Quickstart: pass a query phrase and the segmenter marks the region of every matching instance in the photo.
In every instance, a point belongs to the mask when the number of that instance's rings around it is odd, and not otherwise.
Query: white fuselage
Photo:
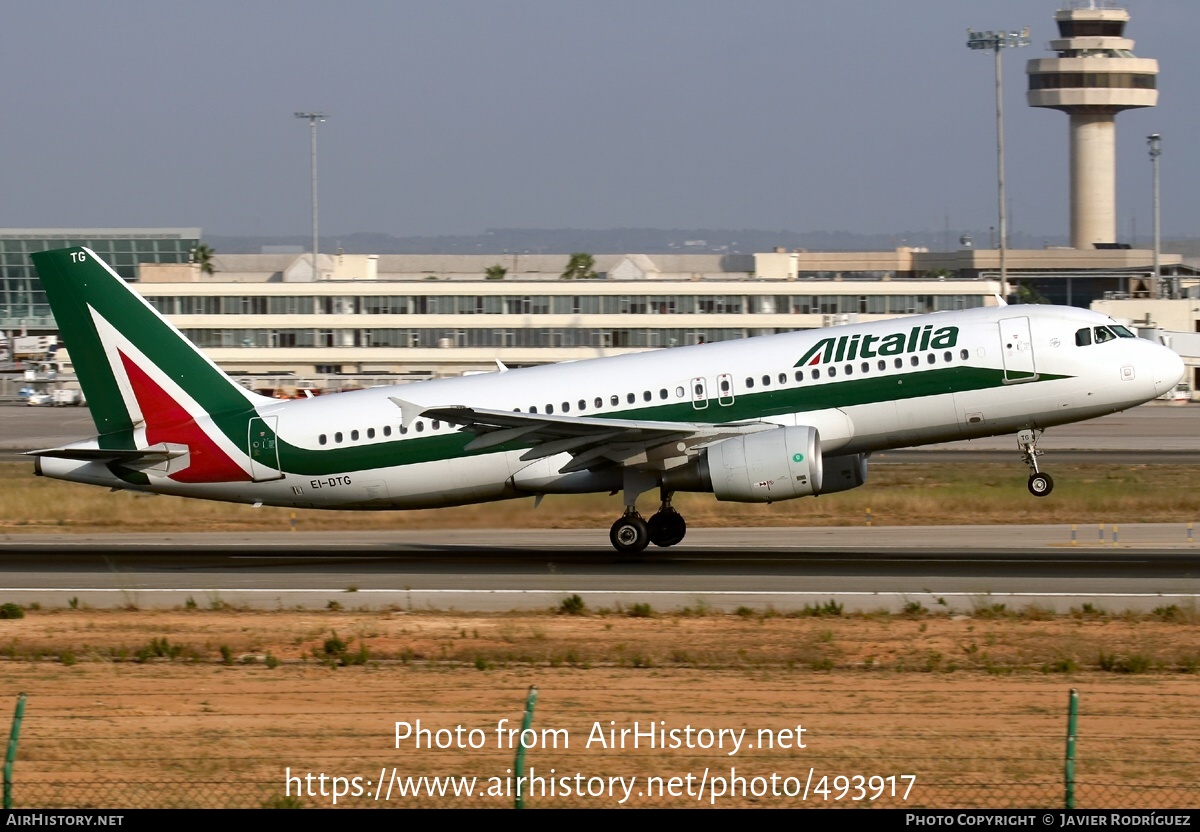
[[[1181,360],[1167,349],[1143,339],[1126,337],[1078,346],[1077,332],[1114,323],[1098,313],[1059,307],[1009,305],[784,334],[366,390],[260,405],[257,413],[289,448],[277,469],[255,472],[262,482],[184,483],[150,469],[147,487],[118,481],[102,463],[43,459],[42,474],[66,479],[202,498],[312,508],[425,508],[589,488],[556,473],[572,458],[566,453],[535,461],[522,461],[519,449],[463,455],[459,427],[421,417],[405,425],[393,396],[427,408],[456,406],[584,418],[649,419],[710,424],[751,421],[780,426],[810,425],[818,430],[822,452],[828,457],[1037,429],[1088,419],[1141,404],[1172,388],[1182,372]]]

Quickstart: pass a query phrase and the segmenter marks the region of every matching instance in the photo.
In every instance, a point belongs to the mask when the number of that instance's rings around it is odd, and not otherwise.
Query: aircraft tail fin
[[[182,335],[90,249],[75,247],[31,254],[100,436],[246,410],[269,400],[240,387]]]

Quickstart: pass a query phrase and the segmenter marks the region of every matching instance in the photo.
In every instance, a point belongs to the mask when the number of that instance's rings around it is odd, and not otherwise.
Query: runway
[[[1076,529],[1073,545],[1070,526],[695,529],[681,546],[632,558],[615,555],[602,532],[589,530],[171,535],[7,536],[0,540],[0,600],[65,608],[73,602],[94,607],[173,608],[187,606],[265,609],[378,608],[490,612],[554,608],[568,595],[579,594],[591,609],[646,604],[659,611],[706,608],[719,611],[773,608],[781,613],[835,601],[849,611],[901,610],[916,602],[933,611],[967,612],[1001,603],[1010,610],[1033,606],[1063,613],[1087,603],[1106,610],[1149,610],[1173,604],[1192,610],[1200,597],[1200,549],[1182,524],[1143,524],[1117,527]]]
[[[1149,610],[1174,603],[1192,610],[1200,597],[1200,554],[1185,525],[1139,524],[1103,529],[1064,526],[692,529],[681,546],[628,558],[614,554],[604,529],[535,531],[457,530],[411,532],[124,535],[10,535],[0,537],[0,601],[65,608],[72,602],[97,607],[175,608],[189,604],[264,609],[329,607],[498,611],[553,608],[567,595],[579,594],[592,609],[646,603],[656,610],[766,608],[786,612],[835,600],[848,611],[901,610],[916,602],[930,609],[965,612],[999,603],[1011,609],[1033,605],[1062,613],[1087,602],[1107,610]],[[1046,432],[1043,464],[1074,462],[1105,464],[1200,463],[1200,407],[1151,405]],[[87,410],[0,407],[0,454],[15,460],[19,450],[58,445],[93,433]],[[1014,438],[1005,436],[876,454],[871,464],[938,462],[1018,462]]]

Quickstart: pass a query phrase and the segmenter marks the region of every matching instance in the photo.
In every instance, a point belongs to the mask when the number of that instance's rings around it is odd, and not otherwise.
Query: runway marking
[[[647,590],[623,589],[403,589],[359,589],[351,592],[342,587],[322,589],[308,588],[165,588],[146,587],[120,588],[71,588],[11,587],[2,589],[6,592],[88,593],[170,593],[231,594],[246,593],[301,594],[332,593],[340,595],[405,594],[518,595],[548,595],[561,596],[565,593],[652,596],[761,596],[828,597],[832,595],[851,597],[911,597],[915,596],[981,598],[1075,598],[1079,597],[1144,598],[1187,598],[1200,599],[1200,593],[1145,592],[1141,593],[1084,592],[942,591],[924,589],[911,591],[847,591],[835,590],[813,591],[761,590]]]

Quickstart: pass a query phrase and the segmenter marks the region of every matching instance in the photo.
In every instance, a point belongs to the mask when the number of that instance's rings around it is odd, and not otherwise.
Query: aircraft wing
[[[561,469],[562,473],[604,467],[615,464],[654,467],[653,460],[689,456],[701,447],[728,437],[773,428],[777,425],[760,422],[745,422],[714,424],[631,420],[490,410],[460,406],[425,407],[392,397],[392,402],[402,409],[402,423],[407,424],[419,416],[455,424],[476,437],[465,446],[467,451],[480,451],[513,442],[531,446],[521,456],[522,461],[531,461],[568,452],[573,460]]]

